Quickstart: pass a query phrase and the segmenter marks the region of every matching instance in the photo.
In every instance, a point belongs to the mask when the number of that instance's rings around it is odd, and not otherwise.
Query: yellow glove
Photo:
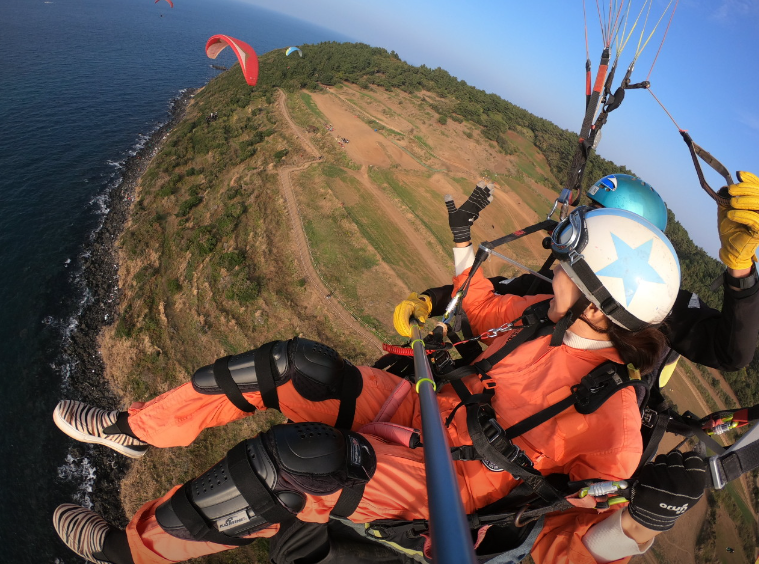
[[[728,191],[731,197],[730,202],[730,207],[719,207],[718,216],[718,227],[722,246],[719,253],[720,258],[727,267],[738,270],[752,267],[752,263],[757,261],[756,252],[759,241],[759,178],[752,173],[740,171],[738,175],[739,183],[728,186]]]
[[[407,337],[412,337],[412,332],[409,322],[411,317],[416,317],[421,323],[425,322],[432,309],[432,305],[430,297],[413,292],[395,308],[393,319],[394,329],[401,335]]]

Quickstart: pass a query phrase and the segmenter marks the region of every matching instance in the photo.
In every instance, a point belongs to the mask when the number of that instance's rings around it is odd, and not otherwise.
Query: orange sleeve
[[[531,555],[536,564],[596,564],[596,560],[591,555],[581,540],[591,527],[607,518],[614,511],[623,509],[624,504],[614,505],[610,511],[599,513],[593,510],[575,509],[547,516],[542,530],[532,548]],[[614,561],[614,564],[625,564],[630,561],[630,556]]]
[[[475,335],[489,329],[499,327],[506,322],[514,320],[521,315],[525,308],[537,301],[535,295],[525,298],[509,295],[498,295],[494,293],[492,283],[484,276],[479,268],[474,275],[463,303],[463,308],[469,320]],[[453,296],[468,278],[470,268],[453,278],[454,285]]]

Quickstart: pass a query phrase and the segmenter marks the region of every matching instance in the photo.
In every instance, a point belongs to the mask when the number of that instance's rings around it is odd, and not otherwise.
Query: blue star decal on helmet
[[[617,260],[596,272],[596,276],[604,276],[622,279],[627,307],[635,296],[641,283],[648,282],[664,284],[665,282],[653,267],[648,262],[652,251],[653,239],[633,248],[615,234],[611,233],[617,256]]]

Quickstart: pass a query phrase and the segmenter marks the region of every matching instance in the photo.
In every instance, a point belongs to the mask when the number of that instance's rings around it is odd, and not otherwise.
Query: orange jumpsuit
[[[513,441],[521,447],[543,474],[565,473],[572,479],[625,479],[633,473],[642,455],[641,423],[634,390],[627,388],[616,394],[593,414],[581,415],[571,408]],[[615,349],[585,350],[564,346],[549,347],[550,335],[523,344],[488,372],[497,385],[492,404],[504,429],[568,396],[572,385],[605,360],[620,361]],[[130,426],[137,437],[157,447],[186,446],[205,428],[224,424],[248,415],[234,407],[224,395],[204,395],[196,393],[189,382],[146,403],[134,403],[130,408]],[[377,471],[366,486],[363,498],[350,520],[361,523],[381,519],[428,519],[423,451],[392,444],[366,434],[377,454]],[[165,533],[156,522],[155,511],[179,486],[161,498],[147,503],[135,514],[126,531],[135,564],[159,564],[177,562],[235,547],[204,542],[184,541]],[[536,562],[587,564],[595,562],[582,543],[582,537],[592,525],[607,517],[592,510],[576,509],[548,516],[531,553]],[[476,334],[519,317],[525,308],[546,296],[519,297],[494,295],[491,284],[477,271],[463,305]],[[464,508],[469,513],[504,496],[519,483],[507,472],[491,472],[480,461],[454,462]],[[353,430],[371,422],[399,381],[397,376],[369,367],[359,367],[363,378],[363,391],[357,399]],[[311,402],[302,398],[289,382],[277,388],[281,410],[290,420],[334,423],[338,408],[338,400]],[[327,522],[340,493],[319,497],[308,495],[306,505],[297,518],[309,522]],[[389,422],[421,429],[418,398],[412,391],[403,401]],[[471,444],[466,424],[465,409],[458,410],[448,430],[451,446]],[[460,401],[449,385],[437,395],[444,420]],[[463,380],[473,394],[483,389],[476,374]],[[258,408],[264,409],[259,392],[246,393],[245,398]],[[511,337],[508,333],[495,339],[482,358],[496,351],[503,340]],[[279,529],[276,524],[252,534],[261,537],[270,537]],[[464,282],[467,271],[454,280],[455,287]]]

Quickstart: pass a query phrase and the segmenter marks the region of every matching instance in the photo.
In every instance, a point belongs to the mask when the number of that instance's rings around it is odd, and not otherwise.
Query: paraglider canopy
[[[206,53],[209,58],[215,59],[222,50],[228,46],[232,48],[237,57],[246,81],[250,86],[254,86],[257,81],[259,69],[258,59],[256,54],[252,47],[248,44],[235,38],[225,35],[217,34],[209,38],[206,45]]]
[[[173,1],[171,0],[166,0],[172,9],[174,6]],[[155,2],[153,3],[157,3],[161,0],[155,0]]]
[[[289,47],[286,51],[286,56],[288,56],[292,53],[297,51],[300,57],[302,57],[302,51],[297,47]]]

